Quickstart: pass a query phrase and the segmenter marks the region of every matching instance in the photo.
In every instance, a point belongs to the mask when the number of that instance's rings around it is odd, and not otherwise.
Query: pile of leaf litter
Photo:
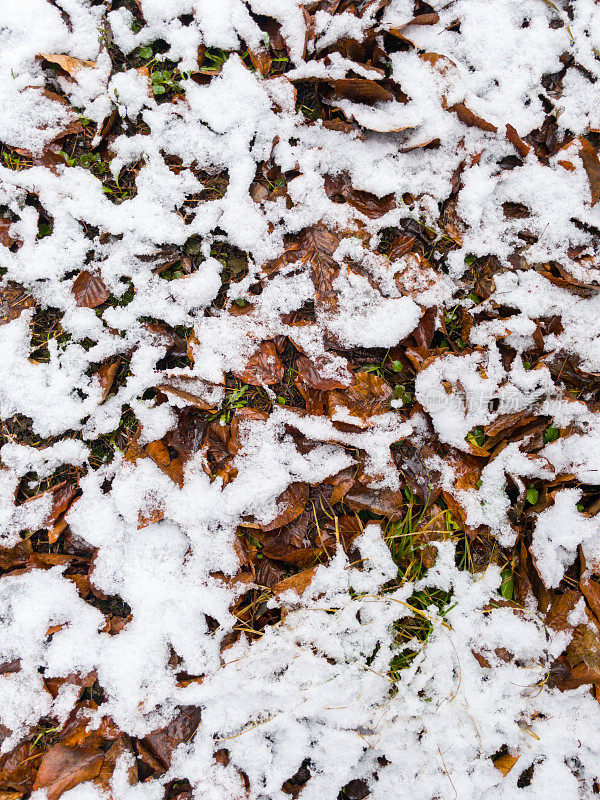
[[[600,14],[593,0],[171,0],[26,0],[0,3],[0,743],[0,800],[349,800],[509,798],[580,800],[600,794],[600,484],[600,101]]]

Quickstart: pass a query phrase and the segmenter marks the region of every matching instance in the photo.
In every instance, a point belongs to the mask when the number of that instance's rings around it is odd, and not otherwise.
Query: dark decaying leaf
[[[264,341],[247,362],[245,369],[241,372],[234,374],[241,380],[248,384],[258,386],[275,384],[281,382],[285,371],[283,363],[277,352],[275,345],[272,341]]]
[[[77,305],[81,307],[94,308],[105,302],[111,294],[100,277],[86,270],[82,270],[73,283],[72,289]]]
[[[143,740],[145,746],[163,766],[166,770],[170,765],[173,752],[178,745],[191,739],[200,723],[201,713],[199,708],[192,706],[187,706],[182,708],[180,713],[165,728],[159,729],[147,735]]]

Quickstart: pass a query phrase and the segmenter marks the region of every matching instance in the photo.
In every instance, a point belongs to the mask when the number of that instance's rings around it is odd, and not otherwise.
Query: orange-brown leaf
[[[85,68],[93,68],[96,66],[95,62],[82,60],[68,55],[59,54],[39,53],[38,56],[52,63],[56,64],[67,73],[72,76],[82,69]]]
[[[593,147],[583,136],[580,140],[581,144],[581,148],[579,152],[580,157],[587,175],[591,194],[591,202],[592,206],[596,204],[600,198],[600,162],[597,154]]]
[[[101,389],[101,403],[105,401],[109,394],[120,365],[120,360],[117,360],[111,363],[105,363],[94,373],[99,381]]]
[[[515,756],[507,753],[500,756],[494,760],[494,766],[505,776],[509,773],[517,762],[521,756]]]
[[[278,501],[279,512],[270,522],[257,525],[261,530],[267,532],[283,526],[289,523],[298,517],[304,509],[308,500],[309,490],[308,484],[299,482],[294,482],[278,497]]]
[[[301,596],[311,583],[317,568],[316,565],[287,578],[277,583],[273,588],[273,592],[276,596],[286,591],[291,589]]]
[[[234,373],[238,378],[248,384],[256,386],[260,386],[264,384],[269,385],[279,383],[283,378],[285,369],[273,342],[265,340],[250,358],[244,370],[238,373]]]
[[[57,800],[61,795],[84,781],[91,780],[99,774],[104,758],[104,753],[96,748],[79,747],[79,748],[56,744],[47,751],[44,756],[37,774],[33,789],[45,789],[49,800]]]

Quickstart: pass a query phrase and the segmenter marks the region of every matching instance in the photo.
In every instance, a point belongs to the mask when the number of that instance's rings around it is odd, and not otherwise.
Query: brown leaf
[[[72,112],[70,120],[66,123],[64,128],[56,135],[52,141],[55,142],[69,135],[82,132],[83,128],[79,118]],[[54,92],[42,88],[40,93],[48,99],[67,107],[72,111],[68,101],[63,97]]]
[[[469,109],[462,103],[457,103],[447,109],[455,113],[456,113],[461,122],[462,122],[469,127],[476,127],[484,131],[496,133],[498,128],[477,115]]]
[[[588,605],[600,624],[600,584],[590,579],[585,579],[580,582],[580,588],[584,595]]]
[[[565,652],[568,660],[571,667],[576,667],[581,661],[589,669],[594,671],[597,675],[594,681],[600,680],[600,637],[597,631],[588,626],[579,625],[574,632],[572,640]]]
[[[435,331],[435,324],[437,316],[437,307],[432,307],[427,309],[421,318],[416,328],[412,331],[412,335],[418,347],[430,348]]]
[[[84,781],[90,780],[98,776],[105,755],[100,749],[82,747],[76,748],[57,743],[45,753],[36,777],[33,790],[45,789],[49,800],[57,800],[61,795]]]
[[[200,724],[201,712],[199,708],[192,706],[185,706],[177,716],[164,728],[154,731],[146,736],[143,740],[145,746],[167,769],[170,765],[173,752],[178,745],[191,739]]]
[[[0,785],[17,790],[30,791],[32,787],[39,764],[41,753],[32,753],[32,749],[30,743],[22,743],[8,753],[0,756]]]
[[[26,294],[22,286],[12,282],[10,282],[0,288],[0,325],[10,322],[19,317],[23,310],[35,307],[36,302],[30,295]]]
[[[511,124],[506,124],[506,136],[508,140],[515,148],[522,157],[525,158],[531,149],[531,146],[524,142],[518,134],[515,128]]]
[[[262,77],[265,77],[270,72],[272,64],[272,59],[267,50],[266,49],[254,51],[248,49],[248,54],[253,65],[256,71],[259,72]]]
[[[391,101],[395,99],[392,93],[374,80],[363,78],[350,78],[326,81],[333,88],[336,94],[340,97],[348,99],[354,102],[373,104],[371,103]]]
[[[110,297],[110,292],[100,277],[86,270],[84,270],[79,273],[72,286],[72,290],[76,300],[77,305],[81,307],[94,308],[105,302]]]
[[[495,767],[505,776],[509,773],[517,762],[521,756],[515,756],[507,753],[500,756],[493,761]]]
[[[283,378],[285,370],[283,363],[277,352],[275,345],[272,341],[266,341],[262,343],[256,352],[252,355],[243,371],[238,373],[234,373],[238,378],[248,384],[256,386],[269,385],[279,383]]]
[[[392,389],[382,378],[373,373],[356,372],[354,385],[343,391],[332,391],[328,396],[328,414],[333,421],[341,413],[344,422],[350,422],[347,418],[349,413],[352,418],[352,424],[363,429],[369,426],[368,420],[374,415],[378,415],[389,411]]]
[[[120,366],[120,359],[118,359],[111,363],[104,363],[93,375],[98,378],[101,389],[101,404],[105,401],[109,394],[115,378]]]
[[[5,247],[9,248],[13,245],[20,242],[21,240],[15,238],[8,233],[13,223],[12,220],[0,217],[0,244]]]
[[[163,472],[175,483],[181,488],[183,485],[183,461],[178,457],[172,459],[167,446],[163,441],[157,440],[146,445],[146,452]]]
[[[359,512],[357,511],[368,510],[375,514],[388,517],[392,522],[401,519],[403,514],[404,500],[404,496],[401,489],[394,491],[389,489],[375,490],[370,490],[359,486],[354,488],[345,495],[344,502],[352,511]]]
[[[296,367],[300,378],[312,388],[325,391],[336,389],[342,389],[352,384],[355,379],[353,374],[347,369],[344,381],[340,378],[329,378],[322,375],[319,369],[320,365],[327,360],[322,356],[314,361],[304,356],[300,356],[297,360]]]
[[[276,596],[286,591],[291,589],[301,596],[311,583],[317,568],[318,567],[314,566],[309,568],[278,582],[273,588],[273,592]]]
[[[120,800],[111,790],[111,782],[117,761],[122,755],[127,754],[135,755],[129,737],[125,734],[121,734],[113,743],[105,755],[104,761],[98,776],[94,779],[94,783],[102,788],[109,796],[113,800]],[[137,763],[135,762],[128,768],[127,775],[127,780],[130,785],[135,785],[138,780],[138,776]]]
[[[390,194],[380,197],[369,192],[354,189],[351,183],[350,177],[345,173],[334,178],[326,175],[325,182],[325,189],[328,197],[335,199],[336,195],[343,197],[347,203],[369,218],[374,219],[378,218],[389,212],[395,205],[394,195]]]
[[[96,66],[96,62],[82,60],[68,55],[44,53],[39,53],[37,56],[57,65],[71,76],[75,75],[78,71],[84,68],[93,68]]]
[[[402,234],[393,239],[387,252],[390,261],[392,262],[411,252],[416,242],[416,238],[414,236],[407,234]]]
[[[316,301],[320,304],[334,305],[336,301],[336,294],[333,288],[333,282],[339,273],[340,267],[333,259],[333,255],[339,244],[339,238],[334,234],[322,226],[315,226],[304,231],[298,242],[298,253],[300,257],[309,261],[311,266],[311,276],[316,292]]]
[[[588,178],[591,195],[591,204],[593,207],[600,198],[600,162],[597,154],[593,147],[583,136],[580,140],[581,144],[579,155],[581,159]]]
[[[25,539],[10,548],[0,548],[0,569],[7,570],[22,566],[28,562],[33,550],[30,539]]]
[[[309,488],[308,484],[299,482],[294,482],[278,497],[277,502],[280,510],[274,518],[269,522],[255,525],[261,530],[267,532],[283,526],[289,523],[300,515],[304,509],[308,500],[309,492]]]
[[[52,503],[51,511],[46,521],[47,526],[53,525],[64,512],[69,508],[79,489],[78,484],[72,481],[69,481],[57,487],[53,490]]]
[[[285,574],[285,570],[277,563],[267,557],[264,557],[259,561],[259,565],[255,577],[255,581],[258,585],[263,587],[272,588],[280,582]]]

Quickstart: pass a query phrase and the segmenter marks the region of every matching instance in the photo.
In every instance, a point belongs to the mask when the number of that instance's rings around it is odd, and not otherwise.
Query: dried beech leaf
[[[591,205],[594,206],[600,198],[600,162],[597,154],[593,147],[585,138],[580,138],[581,148],[579,152],[589,182],[591,195]]]
[[[328,414],[332,420],[339,419],[344,422],[349,422],[361,428],[368,428],[368,422],[371,416],[378,415],[389,411],[392,389],[383,379],[374,373],[358,372],[355,376],[355,384],[343,391],[332,391],[328,396]]]
[[[279,510],[278,514],[268,523],[263,523],[256,525],[261,530],[267,532],[283,526],[289,523],[301,514],[305,507],[308,500],[309,492],[308,484],[299,482],[294,482],[278,497],[277,502]]]
[[[72,747],[61,744],[56,744],[45,753],[36,777],[33,790],[45,789],[48,800],[56,800],[65,792],[83,782],[93,779],[99,774],[105,754],[98,748]]]
[[[37,56],[57,65],[71,76],[75,75],[78,71],[84,68],[93,68],[96,66],[96,62],[82,60],[68,55],[44,53],[39,53]]]
[[[105,302],[111,294],[100,277],[84,269],[77,277],[72,285],[72,289],[77,305],[81,307],[94,308]]]
[[[600,624],[600,584],[590,579],[585,579],[580,582],[580,588],[584,595],[588,605]]]
[[[98,378],[101,389],[101,403],[105,401],[109,394],[120,365],[120,360],[117,360],[111,363],[105,363],[93,374]]]
[[[279,383],[283,378],[285,370],[283,363],[280,358],[273,342],[269,341],[264,341],[251,357],[242,372],[234,373],[238,378],[248,384],[256,386],[269,385]]]
[[[522,157],[525,158],[531,149],[531,146],[522,140],[513,126],[509,124],[506,124],[506,137],[511,143]]]
[[[505,777],[512,770],[514,766],[517,762],[521,756],[515,756],[507,753],[500,756],[493,761],[494,765]]]
[[[488,122],[474,113],[462,103],[457,103],[447,109],[456,113],[461,122],[470,127],[476,127],[484,131],[496,133],[498,129],[493,124]]]
[[[291,590],[295,591],[300,597],[311,583],[317,568],[318,567],[314,566],[302,571],[279,582],[273,587],[273,592],[275,595],[279,595],[286,591]]]
[[[319,369],[319,365],[324,359],[323,357],[315,362],[304,356],[300,356],[297,360],[296,367],[300,378],[312,388],[324,391],[336,389],[342,389],[352,384],[355,380],[353,374],[348,370],[346,370],[347,374],[344,379],[324,377]]]
[[[391,92],[375,81],[364,78],[351,78],[347,79],[339,79],[328,81],[338,96],[359,103],[369,103],[384,102],[394,100],[394,96]]]
[[[10,322],[19,317],[23,310],[35,307],[36,303],[34,299],[29,295],[25,293],[24,289],[18,284],[10,282],[0,288],[0,325]]]

